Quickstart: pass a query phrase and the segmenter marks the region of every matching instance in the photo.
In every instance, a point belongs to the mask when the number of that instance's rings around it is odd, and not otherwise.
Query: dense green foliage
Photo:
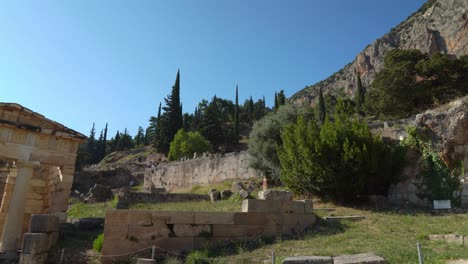
[[[249,148],[250,160],[250,166],[256,170],[262,173],[269,178],[278,178],[280,171],[280,164],[276,150],[277,145],[281,145],[281,129],[286,125],[296,120],[298,115],[302,115],[306,120],[310,120],[313,118],[312,109],[308,107],[303,108],[291,105],[286,105],[279,108],[277,112],[269,114],[262,119],[255,123],[250,134]]]
[[[326,112],[325,101],[323,96],[322,89],[319,89],[319,94],[318,111],[318,117],[321,124],[322,124],[325,122],[326,118]]]
[[[177,160],[183,158],[192,158],[195,153],[202,154],[200,153],[208,152],[212,151],[212,145],[198,132],[191,132],[193,131],[186,132],[181,128],[176,134],[173,141],[171,142],[168,157],[169,160]]]
[[[449,199],[453,200],[453,192],[457,190],[459,186],[459,179],[455,176],[454,176],[449,168],[443,161],[438,154],[432,147],[430,143],[422,138],[415,127],[408,127],[407,130],[409,136],[402,142],[403,146],[410,148],[417,151],[421,154],[421,160],[422,170],[419,176],[421,177],[422,183],[421,187],[425,189],[424,192],[430,200],[444,200]]]
[[[444,103],[451,99],[468,94],[468,55],[464,55],[459,59],[452,59],[448,55],[436,54],[430,56],[417,50],[400,50],[396,49],[388,52],[384,61],[385,65],[383,70],[377,73],[372,84],[373,89],[366,94],[365,105],[366,111],[372,115],[396,118],[402,118],[436,105]]]
[[[359,195],[376,194],[385,194],[389,186],[395,179],[396,171],[400,164],[402,155],[395,155],[396,150],[392,147],[383,143],[381,138],[372,134],[366,123],[349,118],[348,114],[352,107],[339,100],[332,122],[328,117],[320,128],[315,122],[308,122],[301,117],[298,118],[296,123],[288,124],[281,133],[282,144],[278,148],[278,155],[281,166],[281,181],[294,192],[302,194],[312,194],[332,199],[337,202],[351,201]]]
[[[94,241],[93,242],[93,249],[97,252],[101,252],[103,245],[104,238],[104,234],[103,233],[99,235],[98,235]]]
[[[355,98],[356,106],[356,112],[358,113],[362,113],[365,96],[366,91],[362,83],[359,73],[357,73],[356,78],[356,94]]]

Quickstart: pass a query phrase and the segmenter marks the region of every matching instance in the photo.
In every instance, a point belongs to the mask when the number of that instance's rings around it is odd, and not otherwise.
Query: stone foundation
[[[306,201],[256,200],[243,200],[242,212],[170,212],[142,210],[107,210],[104,231],[104,243],[102,251],[102,263],[112,263],[116,258],[106,256],[123,254],[150,247],[154,245],[159,253],[165,250],[177,253],[208,247],[222,245],[231,241],[239,241],[248,240],[260,236],[270,237],[281,235],[291,235],[303,232],[306,228],[316,224],[316,215],[310,212],[310,202]],[[147,254],[152,250],[148,249]]]

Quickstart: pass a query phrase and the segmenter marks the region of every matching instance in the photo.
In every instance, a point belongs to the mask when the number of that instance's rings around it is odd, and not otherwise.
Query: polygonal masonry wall
[[[160,251],[168,251],[176,253],[213,246],[222,245],[230,241],[239,241],[248,240],[259,236],[268,237],[283,235],[290,235],[303,232],[306,228],[316,224],[316,215],[312,213],[311,200],[300,201],[264,200],[243,200],[242,212],[199,212],[132,210],[107,210],[104,231],[104,241],[101,262],[110,263],[120,258],[112,256],[120,255],[150,247],[154,245]]]
[[[85,140],[85,136],[26,108],[20,105],[11,103],[0,103],[0,192],[1,199],[0,212],[0,251],[5,252],[15,251],[21,247],[22,235],[27,231],[31,214],[54,214],[64,221],[66,217],[66,212],[68,205],[68,198],[73,180],[74,167],[78,145]]]

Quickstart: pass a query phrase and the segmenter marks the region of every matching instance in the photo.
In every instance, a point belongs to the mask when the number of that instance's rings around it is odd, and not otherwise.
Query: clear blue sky
[[[199,101],[217,96],[234,100],[235,86],[239,84],[239,94],[241,103],[251,95],[255,100],[265,96],[268,105],[272,105],[274,92],[283,89],[288,97],[306,86],[320,81],[352,61],[359,51],[395,26],[420,7],[426,1],[420,0],[239,0],[147,0],[129,1],[114,0],[22,1],[3,1],[0,7],[0,101],[18,103],[87,135],[94,121],[99,132],[108,121],[111,136],[127,127],[133,136],[140,125],[146,128],[150,115],[156,115],[157,106],[170,91],[179,67],[181,72],[181,98],[185,112],[192,112]]]

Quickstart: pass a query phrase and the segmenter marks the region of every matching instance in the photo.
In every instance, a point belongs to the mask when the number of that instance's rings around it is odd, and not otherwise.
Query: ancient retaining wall
[[[130,192],[125,194],[118,198],[117,209],[127,209],[130,205],[138,203],[166,203],[170,202],[193,201],[206,201],[210,200],[210,196],[208,195],[193,194],[185,193],[146,193],[138,192],[136,193]]]
[[[156,164],[156,162],[149,161],[148,168],[145,170],[144,185],[145,190],[150,190],[151,186],[156,187],[163,187],[170,191],[181,188],[189,188],[195,185],[204,184],[218,183],[228,179],[244,179],[253,178],[257,176],[254,170],[248,167],[249,157],[246,151],[233,153],[201,155],[201,157],[183,161]]]
[[[316,216],[312,212],[312,200],[294,201],[272,200],[243,200],[242,212],[172,212],[141,210],[108,210],[106,214],[104,232],[104,241],[101,261],[106,264],[118,259],[111,256],[124,254],[135,251],[156,246],[159,251],[164,250],[178,253],[213,246],[223,245],[232,241],[242,241],[263,236],[291,235],[302,232],[306,228],[316,223]],[[141,252],[140,257],[150,253],[150,248],[145,252]]]

